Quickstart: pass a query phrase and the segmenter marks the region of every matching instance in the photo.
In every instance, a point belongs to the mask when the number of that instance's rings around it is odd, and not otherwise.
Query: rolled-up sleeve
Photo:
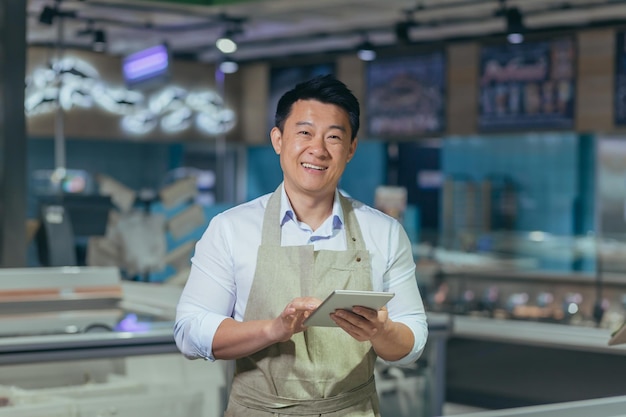
[[[206,231],[196,245],[192,261],[191,271],[177,306],[174,328],[174,335],[177,347],[183,355],[191,359],[204,358],[213,361],[212,348],[214,336],[217,329],[223,320],[232,316],[236,298],[235,285],[233,277],[233,265],[228,236],[227,223],[218,215],[212,219]]]
[[[398,222],[394,222],[390,230],[388,250],[388,264],[383,281],[386,291],[394,292],[395,296],[388,304],[389,318],[395,322],[403,323],[410,328],[414,336],[414,344],[412,350],[402,359],[387,363],[395,365],[407,365],[416,361],[422,353],[428,337],[428,328],[426,314],[422,299],[417,285],[415,264],[410,241],[406,233]]]

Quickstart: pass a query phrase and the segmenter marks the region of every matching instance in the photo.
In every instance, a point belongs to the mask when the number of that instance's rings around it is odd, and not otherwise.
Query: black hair
[[[285,121],[291,112],[293,104],[299,100],[316,100],[323,103],[336,105],[347,112],[351,128],[351,141],[357,136],[360,124],[360,110],[359,103],[357,99],[344,83],[336,79],[333,75],[328,74],[315,77],[307,81],[298,84],[292,89],[286,92],[280,99],[277,105],[275,116],[275,125],[282,133]]]

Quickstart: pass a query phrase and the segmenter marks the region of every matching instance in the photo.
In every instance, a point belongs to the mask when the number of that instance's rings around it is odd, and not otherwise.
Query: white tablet
[[[396,294],[388,292],[363,291],[345,290],[335,290],[328,296],[308,318],[304,321],[303,325],[310,326],[336,327],[335,322],[330,318],[330,314],[338,309],[351,310],[355,306],[361,306],[376,310],[382,308]]]

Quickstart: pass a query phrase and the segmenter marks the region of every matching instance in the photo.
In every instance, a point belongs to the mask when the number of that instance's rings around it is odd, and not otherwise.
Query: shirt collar
[[[281,187],[280,224],[281,227],[290,220],[296,222],[298,221],[296,217],[295,213],[287,196],[284,186]],[[337,230],[343,228],[344,223],[344,215],[339,198],[339,191],[336,189],[333,203],[332,214],[333,219],[332,224],[332,229]]]

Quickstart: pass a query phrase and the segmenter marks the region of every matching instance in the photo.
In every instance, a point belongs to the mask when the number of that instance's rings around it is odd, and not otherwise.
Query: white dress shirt
[[[214,335],[221,322],[228,317],[242,322],[255,272],[258,248],[261,243],[262,228],[265,209],[271,193],[237,206],[215,216],[198,242],[192,260],[191,272],[178,304],[174,333],[177,346],[184,355],[190,358],[203,358],[213,361],[212,346]],[[394,292],[395,296],[387,305],[390,319],[407,325],[413,332],[415,341],[412,351],[402,359],[390,363],[399,365],[411,363],[419,357],[425,345],[428,333],[425,312],[416,281],[414,261],[410,242],[406,233],[397,220],[364,204],[355,201],[353,207],[367,248],[370,253],[373,290]],[[336,194],[332,215],[315,231],[305,224],[298,221],[283,188],[281,199],[281,246],[313,245],[315,250],[346,250],[346,243],[343,212]]]

